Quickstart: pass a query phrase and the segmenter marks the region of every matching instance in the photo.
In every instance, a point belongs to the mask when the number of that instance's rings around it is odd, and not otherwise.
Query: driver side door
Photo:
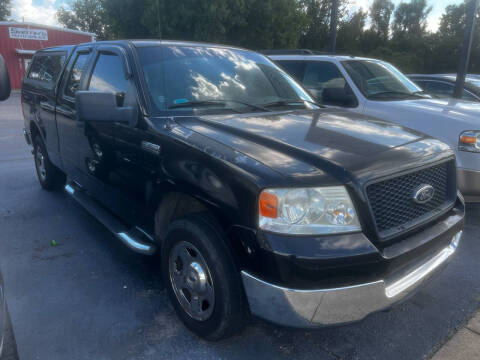
[[[139,112],[135,111],[132,119],[123,121],[99,121],[91,120],[85,122],[85,135],[88,140],[91,156],[86,159],[87,186],[90,193],[118,216],[133,224],[143,226],[146,218],[144,211],[145,207],[144,199],[145,183],[140,164],[142,159],[139,155],[135,140],[141,141],[147,136],[139,123],[140,117]],[[92,62],[87,71],[85,90],[89,92],[107,92],[115,94],[117,108],[129,107],[138,109],[138,97],[135,83],[125,51],[122,47],[111,45],[98,46],[94,53]]]

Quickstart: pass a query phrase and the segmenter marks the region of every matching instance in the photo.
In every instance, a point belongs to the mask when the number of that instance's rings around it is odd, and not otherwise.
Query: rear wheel
[[[199,336],[208,340],[218,340],[232,335],[242,328],[244,316],[244,299],[239,275],[221,230],[209,217],[203,214],[192,214],[171,223],[162,246],[162,273],[169,297],[179,317],[187,328]]]
[[[34,157],[36,170],[39,182],[44,189],[49,190],[56,190],[61,189],[65,185],[66,181],[66,175],[60,170],[53,165],[50,161],[45,147],[42,140],[39,136],[36,136],[33,143],[34,147]]]

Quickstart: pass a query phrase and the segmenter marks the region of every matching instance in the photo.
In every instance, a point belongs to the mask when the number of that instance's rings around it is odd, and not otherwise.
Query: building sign
[[[48,39],[48,35],[47,30],[33,29],[14,27],[9,27],[9,37],[12,39],[21,39],[36,40],[40,40],[47,41]]]

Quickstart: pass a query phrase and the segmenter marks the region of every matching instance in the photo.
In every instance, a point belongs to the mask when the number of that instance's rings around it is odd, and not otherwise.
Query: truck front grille
[[[390,238],[396,234],[411,229],[416,225],[441,213],[454,203],[456,195],[455,164],[453,160],[441,164],[403,175],[368,185],[366,191],[380,240]],[[416,203],[413,198],[415,193],[422,185],[432,185],[435,191],[432,199],[423,204]]]

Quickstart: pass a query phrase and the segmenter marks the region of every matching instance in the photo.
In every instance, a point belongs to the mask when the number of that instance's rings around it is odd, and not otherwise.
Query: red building
[[[63,45],[74,44],[95,41],[95,34],[51,26],[22,22],[0,22],[0,53],[5,59],[10,75],[12,89],[19,89],[24,75],[36,50],[48,47]]]

